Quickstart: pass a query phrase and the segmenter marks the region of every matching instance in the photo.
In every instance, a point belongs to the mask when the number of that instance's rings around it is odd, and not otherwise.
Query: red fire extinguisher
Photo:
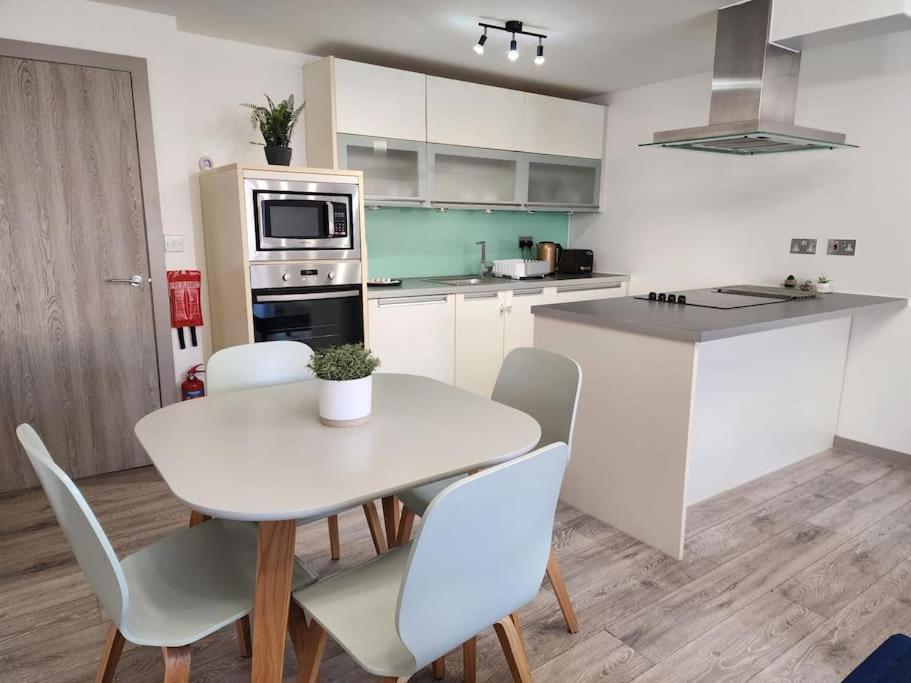
[[[181,393],[183,401],[205,397],[205,387],[203,381],[196,376],[205,372],[201,369],[204,365],[198,364],[190,368],[186,374],[186,378],[181,385]]]

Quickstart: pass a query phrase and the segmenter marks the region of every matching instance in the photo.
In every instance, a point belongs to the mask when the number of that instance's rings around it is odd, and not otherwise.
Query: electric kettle
[[[560,244],[550,241],[542,241],[537,244],[537,259],[548,262],[548,274],[555,273],[563,248]]]

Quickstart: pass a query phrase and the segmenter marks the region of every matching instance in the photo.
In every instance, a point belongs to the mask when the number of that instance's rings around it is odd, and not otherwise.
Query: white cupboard
[[[526,93],[522,132],[523,134],[522,150],[535,153],[595,159],[601,159],[603,152],[603,137],[605,114],[605,108],[601,105],[569,100],[530,93]]]
[[[486,397],[490,395],[503,358],[504,312],[502,293],[496,292],[470,294],[456,294],[455,364],[455,385],[461,388]]]
[[[426,137],[426,83],[427,77],[423,74],[339,59],[334,59],[336,128],[338,133],[385,137],[397,139],[424,141]]]
[[[455,295],[438,295],[440,296],[401,297],[369,300],[368,309],[370,348],[381,360],[380,371],[416,374],[433,378],[451,384],[455,382]]]
[[[534,339],[534,315],[530,312],[533,306],[543,305],[547,303],[547,296],[545,290],[541,289],[527,289],[504,292],[504,324],[503,357],[515,348],[532,347]]]
[[[436,77],[427,76],[427,141],[433,143],[478,147],[502,150],[522,150],[523,140],[523,128],[521,124],[524,117],[525,93],[502,88]]]

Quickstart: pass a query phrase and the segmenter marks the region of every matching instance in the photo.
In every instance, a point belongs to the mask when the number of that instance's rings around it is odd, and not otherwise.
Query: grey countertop
[[[812,298],[743,308],[724,310],[641,300],[630,297],[572,303],[535,306],[531,311],[536,315],[590,325],[625,330],[649,335],[694,342],[703,342],[836,318],[867,310],[898,310],[908,305],[908,299],[841,293],[833,293]]]
[[[391,287],[368,287],[368,299],[445,295],[457,293],[526,289],[537,289],[543,287],[578,285],[579,286],[590,285],[594,286],[628,282],[631,276],[623,274],[594,273],[589,275],[565,275],[557,274],[538,279],[518,280],[491,277],[476,285],[458,286],[432,282],[425,278],[404,278],[401,286]]]

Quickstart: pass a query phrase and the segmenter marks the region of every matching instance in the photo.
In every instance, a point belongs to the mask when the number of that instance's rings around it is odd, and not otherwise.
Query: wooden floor
[[[711,499],[689,510],[686,559],[678,562],[563,504],[559,509],[554,543],[580,618],[581,634],[569,636],[548,585],[521,614],[535,681],[782,681],[838,681],[885,638],[895,632],[911,632],[911,470],[841,451],[830,451]],[[90,681],[106,631],[103,614],[81,576],[41,491],[0,498],[0,681]],[[80,483],[121,557],[186,524],[188,514],[149,468],[88,479]],[[335,564],[329,558],[325,523],[300,527],[296,548],[314,570],[327,573],[371,557],[373,547],[359,510],[341,517],[343,559]],[[238,656],[231,627],[193,647],[193,681],[248,681],[250,662]],[[118,681],[160,681],[163,673],[160,652],[151,648],[129,648],[120,665]],[[479,681],[509,681],[509,674],[492,628],[478,643]],[[330,643],[323,664],[321,681],[368,681],[347,656]],[[454,654],[447,659],[447,680],[461,680],[461,659]],[[289,648],[285,671],[293,681],[294,661]],[[411,680],[430,681],[426,670]]]

